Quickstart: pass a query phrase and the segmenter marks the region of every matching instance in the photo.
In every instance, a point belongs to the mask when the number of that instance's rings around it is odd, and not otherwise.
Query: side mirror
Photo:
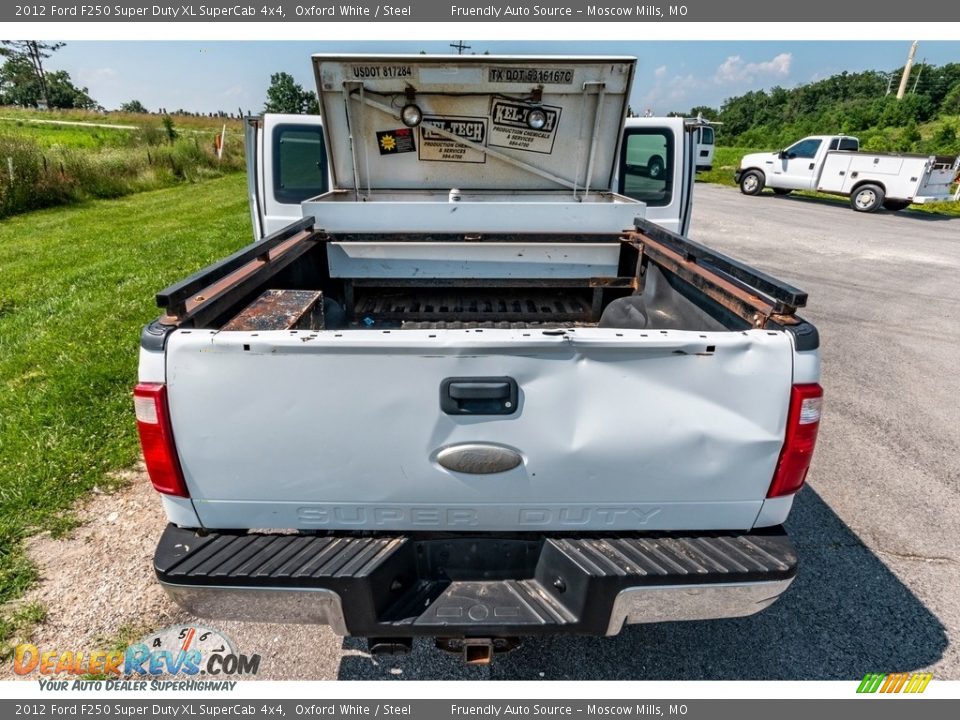
[[[787,159],[790,157],[789,156],[786,150],[780,150],[777,154],[780,159]]]

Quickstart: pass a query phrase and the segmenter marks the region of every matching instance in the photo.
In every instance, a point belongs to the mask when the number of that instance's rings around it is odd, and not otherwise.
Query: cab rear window
[[[291,124],[281,124],[274,128],[272,141],[273,147],[273,186],[274,196],[279,203],[294,204],[328,191],[328,168],[323,137],[321,128],[315,126]]]
[[[621,148],[619,183],[618,191],[622,194],[645,203],[650,206],[665,206],[670,204],[672,198],[674,165],[673,148],[673,134],[671,130],[660,128],[638,128],[626,130]]]

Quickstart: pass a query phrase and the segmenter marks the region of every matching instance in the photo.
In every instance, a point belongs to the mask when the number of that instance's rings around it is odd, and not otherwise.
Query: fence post
[[[15,181],[13,159],[10,155],[7,158],[7,165],[10,181],[11,187]]]

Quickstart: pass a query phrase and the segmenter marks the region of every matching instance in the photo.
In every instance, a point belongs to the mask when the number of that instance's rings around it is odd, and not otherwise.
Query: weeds
[[[221,160],[217,158],[213,146],[213,132],[180,136],[172,126],[167,130],[151,126],[131,141],[130,133],[113,131],[115,138],[97,145],[95,133],[74,133],[81,139],[81,143],[44,145],[41,140],[17,126],[0,127],[0,218],[32,210],[76,203],[91,199],[117,198],[134,193],[218,176],[243,169],[243,154],[240,142],[228,144]]]

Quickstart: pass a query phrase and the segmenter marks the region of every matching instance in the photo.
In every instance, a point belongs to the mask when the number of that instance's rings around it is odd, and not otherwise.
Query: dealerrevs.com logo
[[[32,644],[21,644],[15,648],[13,671],[20,676],[38,675],[50,679],[60,679],[79,676],[111,679],[122,677],[127,678],[169,676],[191,677],[251,676],[258,674],[261,656],[257,654],[248,655],[237,652],[232,641],[219,631],[197,626],[172,626],[150,634],[122,650],[43,650]],[[66,689],[65,681],[62,687],[52,689]],[[129,689],[119,686],[114,689]]]

